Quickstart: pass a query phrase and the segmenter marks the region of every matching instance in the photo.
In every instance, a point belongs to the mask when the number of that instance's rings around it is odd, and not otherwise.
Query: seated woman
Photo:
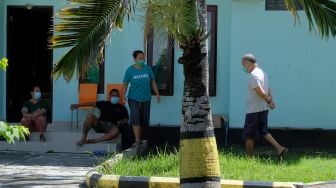
[[[47,103],[46,100],[42,99],[40,87],[35,85],[30,93],[32,97],[32,98],[26,101],[22,104],[21,112],[23,116],[21,120],[21,124],[26,127],[29,128],[29,131],[32,132],[36,131],[40,133],[40,141],[45,143],[46,139],[44,133],[47,127],[47,120],[46,115],[49,108]]]

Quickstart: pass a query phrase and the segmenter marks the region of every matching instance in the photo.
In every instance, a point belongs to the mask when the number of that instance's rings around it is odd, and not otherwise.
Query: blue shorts
[[[260,140],[260,136],[263,137],[267,134],[269,133],[268,126],[268,110],[264,111],[254,113],[250,113],[246,114],[244,127],[242,137],[243,140],[248,139]]]
[[[132,125],[138,125],[145,126],[149,126],[150,114],[150,109],[151,101],[139,102],[132,99],[128,99],[128,103],[130,111],[130,121]]]

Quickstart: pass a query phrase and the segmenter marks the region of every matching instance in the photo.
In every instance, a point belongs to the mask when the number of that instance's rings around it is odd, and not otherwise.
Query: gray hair
[[[242,60],[247,60],[251,62],[252,63],[256,63],[256,59],[254,55],[249,53],[246,53],[248,54],[244,54],[242,57]]]

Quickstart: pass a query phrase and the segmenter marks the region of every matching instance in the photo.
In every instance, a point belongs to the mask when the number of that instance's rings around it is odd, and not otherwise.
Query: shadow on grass
[[[334,149],[329,149],[307,148],[289,148],[287,154],[284,155],[283,160],[280,164],[287,165],[291,165],[299,163],[302,159],[311,159],[315,158],[326,159],[335,159],[336,154],[336,150]],[[266,163],[274,162],[275,163],[279,163],[278,157],[273,148],[267,147],[262,147],[255,149],[255,159],[256,159],[261,162]],[[241,158],[247,158],[244,148],[236,146],[235,146],[228,148],[221,149],[218,151],[224,155],[225,155],[229,153],[230,155],[235,156]]]

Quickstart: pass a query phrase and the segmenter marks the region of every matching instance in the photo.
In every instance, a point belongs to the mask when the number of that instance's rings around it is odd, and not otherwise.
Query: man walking
[[[278,158],[281,162],[283,155],[289,150],[282,146],[273,138],[268,129],[268,115],[269,109],[275,109],[275,104],[272,97],[271,89],[269,86],[268,77],[266,73],[257,65],[255,56],[252,54],[245,54],[242,58],[242,65],[245,72],[250,74],[249,78],[248,89],[247,109],[242,137],[245,141],[245,145],[246,151],[248,156],[253,156],[254,145],[255,141],[262,137],[272,145],[276,150]]]

